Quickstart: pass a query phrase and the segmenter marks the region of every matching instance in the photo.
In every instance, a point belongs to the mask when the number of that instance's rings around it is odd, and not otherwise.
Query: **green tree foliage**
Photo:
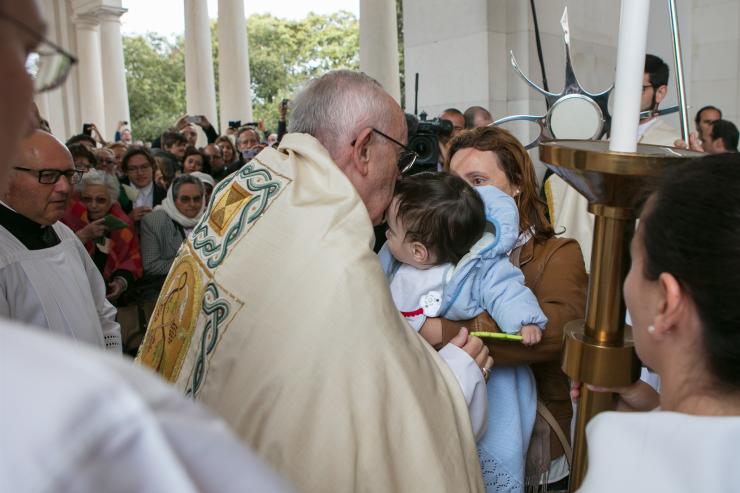
[[[304,82],[313,77],[333,69],[359,69],[359,24],[352,13],[340,12],[329,15],[309,14],[305,19],[298,21],[278,19],[269,15],[254,15],[249,17],[247,22],[253,111],[255,118],[264,120],[268,128],[275,126],[278,118],[277,105],[284,98],[291,98]]]
[[[182,38],[178,38],[174,43],[165,38],[151,33],[144,36],[124,36],[123,43],[131,122],[135,138],[150,141],[160,135],[162,131],[171,126],[185,111],[184,47]]]
[[[282,98],[290,98],[306,80],[329,70],[342,68],[359,69],[359,24],[352,13],[340,12],[329,15],[309,14],[305,19],[297,21],[276,18],[270,15],[252,15],[247,20],[253,113],[255,120],[263,119],[268,128],[276,129],[278,114],[277,107]],[[158,135],[185,112],[185,94],[184,45],[182,36],[173,42],[153,34],[142,36],[124,37],[124,52],[132,122],[135,138],[150,140]],[[218,100],[218,44],[216,23],[212,22],[211,27],[217,98]],[[243,63],[237,59],[232,63]]]

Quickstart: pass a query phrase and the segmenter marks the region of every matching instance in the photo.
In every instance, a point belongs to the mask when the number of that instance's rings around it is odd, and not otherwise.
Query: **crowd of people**
[[[268,145],[276,146],[286,131],[287,104],[281,103],[277,135],[267,131],[262,122],[228,129],[225,135],[219,135],[205,116],[183,116],[153,142],[134,141],[126,122],[120,122],[112,142],[105,141],[94,124],[85,127],[89,132],[72,136],[65,142],[75,167],[81,174],[80,181],[69,192],[69,201],[61,221],[73,231],[89,253],[106,284],[106,298],[118,309],[122,343],[127,354],[135,356],[161,287],[184,240],[200,219],[216,185],[238,169]],[[196,147],[200,135],[205,136],[204,146]],[[36,111],[39,130],[44,119]],[[46,123],[43,128],[50,134],[51,130]]]
[[[62,144],[32,105],[32,95],[61,85],[74,61],[60,48],[46,41],[44,24],[34,2],[0,1],[0,57],[7,74],[0,79],[0,143],[7,152],[0,160],[0,379],[4,396],[0,403],[0,490],[15,491],[514,491],[567,488],[570,460],[570,427],[580,387],[560,370],[564,324],[585,316],[588,275],[579,242],[553,226],[528,152],[510,132],[492,125],[486,108],[445,109],[453,134],[442,139],[442,170],[414,174],[415,153],[407,147],[407,119],[396,101],[368,75],[341,69],[309,81],[294,99],[289,128],[283,103],[277,132],[237,124],[222,135],[202,116],[184,116],[152,143],[138,143],[123,121],[112,144],[102,142],[94,126]],[[697,113],[697,132],[688,143],[669,141],[713,154],[669,169],[657,184],[646,185],[624,290],[638,355],[660,382],[654,387],[641,380],[626,388],[592,390],[616,393],[619,412],[601,414],[588,426],[589,470],[580,491],[726,491],[740,480],[733,452],[740,437],[740,310],[737,303],[740,269],[740,158],[736,152],[738,131],[713,106]],[[666,91],[667,74],[658,58],[647,55],[643,107],[655,112]],[[669,139],[670,130],[652,114],[640,124],[640,138]],[[54,53],[40,63],[68,62],[28,75],[27,56]],[[373,226],[389,224],[380,254],[373,252]]]

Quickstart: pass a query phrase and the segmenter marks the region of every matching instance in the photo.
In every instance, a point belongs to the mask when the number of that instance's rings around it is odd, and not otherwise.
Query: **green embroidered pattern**
[[[193,233],[192,240],[193,248],[203,259],[209,268],[214,269],[222,263],[231,247],[247,226],[255,222],[266,209],[271,201],[281,189],[281,183],[264,167],[256,168],[252,161],[229,179],[224,180],[216,188],[206,211]],[[214,221],[215,217],[220,221],[216,229]]]
[[[229,302],[220,297],[218,288],[214,283],[209,283],[205,288],[202,301],[202,311],[207,320],[202,333],[200,344],[192,376],[192,386],[186,391],[186,395],[190,395],[195,398],[200,387],[204,380],[206,371],[206,359],[213,350],[218,340],[222,326],[228,317],[231,308]]]

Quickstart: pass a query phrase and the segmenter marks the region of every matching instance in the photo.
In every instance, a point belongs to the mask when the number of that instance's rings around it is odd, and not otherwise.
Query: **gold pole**
[[[582,338],[573,338],[573,331],[566,345],[564,369],[571,377],[578,375],[578,380],[590,383],[607,380],[617,385],[627,385],[634,380],[637,360],[633,357],[631,345],[624,346],[624,318],[625,312],[621,287],[629,265],[628,248],[634,229],[634,217],[631,210],[597,204],[589,206],[589,211],[596,215],[594,229],[590,280],[585,323],[576,325],[575,329],[581,329]],[[585,436],[585,428],[588,421],[600,412],[614,409],[614,399],[612,394],[591,392],[583,385],[578,406],[574,446],[574,461],[572,465],[570,479],[570,491],[575,491],[581,484],[585,476],[587,465],[587,446]],[[602,351],[611,352],[613,357],[595,357]],[[573,353],[572,344],[582,345],[579,351]],[[584,365],[584,355],[590,355]]]
[[[564,328],[563,371],[572,379],[602,387],[626,386],[639,379],[640,367],[631,338],[631,333],[625,333],[625,309],[621,289],[629,266],[629,246],[634,230],[633,200],[646,182],[667,167],[701,155],[690,151],[640,144],[636,153],[608,151],[608,142],[597,141],[556,140],[540,144],[540,158],[556,173],[588,199],[590,212],[594,213],[595,219],[586,319],[569,322]],[[575,491],[582,483],[586,473],[587,448],[585,431],[588,421],[599,412],[614,409],[614,394],[590,392],[584,385],[581,389],[575,428],[574,449],[569,491]]]

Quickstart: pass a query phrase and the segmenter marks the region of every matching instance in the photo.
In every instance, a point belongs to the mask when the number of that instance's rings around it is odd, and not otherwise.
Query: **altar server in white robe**
[[[121,353],[120,326],[115,320],[116,310],[106,299],[106,287],[103,279],[85,248],[73,232],[59,221],[68,203],[73,185],[79,181],[81,173],[75,170],[72,158],[65,146],[50,134],[37,130],[21,143],[21,157],[11,169],[8,190],[0,204],[0,315],[19,321],[38,326],[79,341]]]
[[[402,162],[408,165],[406,120],[400,107],[373,79],[357,72],[337,71],[313,81],[295,98],[291,128],[278,149],[268,148],[216,186],[208,210],[181,249],[166,280],[137,358],[155,369],[181,389],[219,413],[260,456],[303,491],[393,491],[466,492],[483,490],[470,415],[458,382],[443,358],[406,324],[393,302],[378,259],[373,250],[373,224],[380,223],[391,200]],[[485,350],[477,362],[454,344],[446,350],[466,359],[480,397],[486,395],[480,366],[490,368],[493,363]],[[463,333],[461,347],[481,343]]]
[[[107,493],[130,492],[286,493],[294,491],[238,440],[223,422],[189,399],[182,396],[155,375],[125,360],[45,334],[35,328],[0,319],[0,378],[3,394],[0,404],[0,491],[7,492]]]

